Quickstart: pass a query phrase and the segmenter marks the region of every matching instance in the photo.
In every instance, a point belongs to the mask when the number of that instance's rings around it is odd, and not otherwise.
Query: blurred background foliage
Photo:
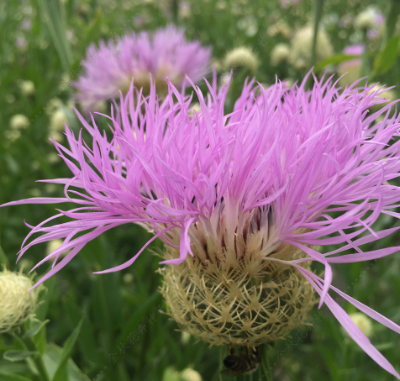
[[[234,76],[229,96],[232,105],[245,78],[249,74],[264,84],[275,83],[275,76],[290,83],[300,80],[311,67],[311,57],[292,56],[298,48],[311,43],[300,39],[299,30],[314,23],[312,1],[244,0],[163,1],[107,0],[78,1],[22,0],[15,2],[0,0],[0,105],[0,203],[31,197],[46,196],[62,197],[64,187],[34,182],[38,179],[69,177],[69,170],[59,159],[47,137],[61,132],[63,119],[77,132],[80,128],[72,109],[70,80],[76,80],[81,71],[81,62],[89,45],[121,36],[131,31],[152,30],[173,23],[185,28],[187,38],[213,47],[213,63],[222,81],[229,73],[225,57],[231,49],[246,46],[258,62],[257,68],[248,67]],[[221,359],[227,354],[227,348],[212,348],[176,330],[178,325],[164,314],[165,307],[158,291],[160,276],[156,272],[159,260],[152,252],[162,249],[158,241],[131,268],[113,274],[95,275],[91,273],[123,263],[141,248],[151,236],[137,225],[125,225],[106,233],[86,246],[72,262],[54,277],[47,281],[41,293],[42,302],[37,311],[38,321],[50,320],[31,337],[40,350],[50,378],[54,380],[119,380],[190,380],[190,372],[181,373],[186,367],[196,370],[205,381],[220,380]],[[357,65],[355,76],[367,75],[369,81],[396,87],[389,96],[397,99],[400,82],[398,47],[399,27],[393,2],[385,0],[325,0],[319,31],[325,38],[316,51],[315,73],[339,74],[344,62],[355,58],[342,53],[349,45],[364,44],[366,48]],[[270,380],[389,380],[393,377],[381,369],[346,336],[333,316],[324,308],[309,315],[313,328],[305,327],[293,332],[290,337],[262,349],[270,367]],[[399,324],[400,277],[399,258],[397,254],[377,261],[334,266],[336,286]],[[15,265],[15,255],[29,230],[22,221],[35,225],[54,214],[55,205],[30,205],[2,208],[0,212],[0,261],[11,270],[27,272],[50,250],[45,244],[32,247],[19,263]],[[12,357],[12,350],[21,351],[25,347],[9,333],[0,336],[0,380],[24,381],[39,378],[30,358]],[[380,325],[373,325],[371,340],[400,372],[399,354],[400,337]],[[377,24],[367,28],[360,26],[360,13],[374,11]],[[399,237],[395,235],[382,240],[378,246],[398,245]],[[380,227],[393,227],[396,221],[386,217],[379,220]],[[268,380],[262,371],[252,374],[253,380]],[[49,270],[45,265],[35,273],[36,279]],[[342,303],[347,312],[355,312],[355,307]],[[25,328],[39,327],[35,321],[28,321]],[[280,56],[275,47],[283,43]]]

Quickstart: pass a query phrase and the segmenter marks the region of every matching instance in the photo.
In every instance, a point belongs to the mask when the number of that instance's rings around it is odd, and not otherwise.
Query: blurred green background
[[[293,51],[297,31],[307,25],[312,25],[313,9],[311,1],[245,0],[161,1],[107,0],[77,1],[24,0],[12,1],[1,0],[0,5],[0,185],[0,203],[31,197],[46,196],[62,197],[64,187],[34,182],[39,179],[70,177],[69,171],[55,154],[56,150],[48,140],[49,134],[60,133],[60,119],[66,119],[69,126],[77,132],[80,127],[71,108],[72,89],[69,83],[81,73],[80,63],[89,44],[121,36],[131,31],[152,30],[173,23],[185,28],[188,40],[197,39],[213,48],[213,61],[220,76],[229,73],[223,59],[229,51],[240,46],[248,46],[260,63],[255,73],[248,69],[234,76],[230,97],[232,103],[245,76],[253,74],[260,83],[273,84],[276,77],[293,82],[301,79],[311,66],[311,61],[301,64],[294,58],[286,57],[277,64],[273,62],[273,50],[279,42]],[[163,313],[166,309],[159,293],[160,275],[156,273],[159,260],[151,251],[162,249],[158,241],[130,268],[113,274],[92,275],[96,271],[123,263],[135,254],[151,236],[142,229],[132,224],[113,229],[87,245],[73,261],[45,284],[47,291],[42,292],[43,302],[37,311],[38,319],[50,319],[45,329],[36,340],[49,343],[45,350],[47,363],[60,361],[60,350],[83,317],[83,322],[75,344],[68,354],[72,358],[66,380],[76,381],[179,380],[179,372],[189,367],[197,371],[204,381],[215,381],[228,378],[220,378],[221,360],[227,353],[227,348],[212,347],[180,333],[176,323]],[[331,313],[324,307],[319,311],[313,310],[309,319],[313,326],[293,331],[290,337],[263,348],[263,356],[268,359],[272,380],[336,380],[389,380],[393,379],[349,339]],[[393,10],[391,1],[347,0],[325,0],[320,26],[331,46],[328,57],[319,55],[317,45],[316,73],[338,73],[345,58],[342,52],[346,46],[363,43],[367,48],[356,76],[367,75],[369,82],[379,82],[388,86],[399,86],[398,25],[387,35],[387,25]],[[400,320],[400,281],[399,254],[375,261],[334,266],[334,285],[399,324]],[[54,214],[56,205],[24,205],[0,209],[0,261],[12,270],[28,272],[48,251],[47,245],[36,245],[28,251],[17,266],[15,256],[29,230],[23,222],[35,225]],[[400,372],[400,336],[375,323],[371,340]],[[29,361],[12,361],[2,358],[0,362],[0,380],[21,381],[35,379],[31,374]],[[369,33],[357,27],[357,17],[367,9],[373,9],[382,18]],[[0,336],[0,355],[19,346],[8,333]],[[399,237],[395,235],[369,246],[378,247],[399,245]],[[394,226],[398,222],[390,218],[381,218],[378,223],[380,228]],[[261,371],[237,380],[268,380]],[[37,269],[36,279],[49,270],[47,264]],[[349,312],[355,312],[355,308],[340,300],[340,304]],[[397,99],[397,87],[390,95]],[[391,40],[390,49],[384,49]]]

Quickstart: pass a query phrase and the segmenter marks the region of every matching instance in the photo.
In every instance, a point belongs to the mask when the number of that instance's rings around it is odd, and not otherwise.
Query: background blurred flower
[[[30,124],[29,120],[25,115],[21,114],[15,114],[17,115],[13,115],[10,120],[10,125],[11,129],[18,130],[22,130],[27,128]]]
[[[339,76],[343,76],[340,81],[341,86],[350,85],[360,78],[361,68],[362,63],[361,58],[356,58],[340,63],[337,70]],[[360,44],[356,45],[347,46],[342,52],[347,55],[354,55],[361,56],[364,50],[364,44]]]
[[[59,248],[60,248],[63,242],[61,239],[56,239],[48,242],[47,247],[46,253],[47,255],[53,252]],[[64,256],[69,253],[69,250],[66,250],[59,255]]]
[[[29,80],[21,80],[17,82],[22,94],[28,96],[33,95],[35,91],[35,86],[33,82]]]
[[[202,378],[200,374],[196,371],[190,368],[185,368],[180,374],[180,381],[202,381]]]
[[[179,372],[177,371],[172,367],[167,367],[164,371],[162,381],[180,381],[179,378]]]
[[[283,8],[287,8],[288,6],[292,4],[296,4],[300,2],[300,0],[280,0],[280,3]]]
[[[87,52],[87,57],[83,64],[85,72],[73,85],[80,91],[76,95],[76,99],[80,102],[85,111],[93,110],[96,105],[105,100],[119,97],[119,92],[126,93],[133,79],[135,87],[143,89],[144,94],[148,94],[150,89],[150,74],[157,85],[157,91],[161,94],[166,92],[167,87],[166,76],[175,86],[182,86],[186,75],[195,82],[199,80],[208,72],[211,55],[211,47],[202,47],[198,41],[189,42],[185,39],[184,31],[173,26],[157,30],[153,35],[147,32],[135,33],[118,38],[116,42],[110,41],[107,46],[104,42],[100,42],[100,47],[90,46]]]
[[[291,63],[295,68],[303,70],[309,68],[311,57],[311,50],[313,35],[313,29],[310,25],[296,31],[291,43],[290,58],[289,58]],[[316,55],[317,61],[320,61],[330,57],[333,53],[333,48],[327,35],[323,29],[320,29],[318,33],[316,48]]]
[[[21,24],[21,28],[26,31],[31,30],[32,24],[31,20],[27,18],[23,20]]]
[[[292,31],[290,27],[289,27],[287,23],[281,20],[279,20],[268,28],[266,34],[267,32],[267,36],[271,37],[275,37],[276,36],[281,35],[287,38],[291,37]]]
[[[250,72],[254,73],[257,69],[259,65],[259,62],[255,54],[246,46],[242,46],[234,49],[228,52],[225,57],[224,62],[224,66],[226,71],[235,70],[233,71],[239,70],[243,68],[247,68]]]
[[[19,48],[19,50],[24,51],[27,49],[27,40],[22,36],[18,37],[17,37],[15,41],[15,46]]]
[[[9,331],[23,324],[33,313],[37,305],[37,290],[30,292],[28,292],[33,285],[31,279],[21,274],[11,272],[5,269],[0,274],[0,333]]]
[[[370,319],[363,314],[361,313],[353,313],[349,315],[352,320],[361,331],[366,337],[370,337],[372,335],[373,327]]]
[[[290,53],[290,49],[288,45],[284,43],[280,43],[276,45],[275,45],[271,53],[271,65],[276,66],[284,62],[288,61]]]
[[[374,6],[368,6],[363,12],[359,13],[355,19],[354,24],[356,28],[365,29],[369,30],[370,29],[376,29],[382,27],[384,24],[384,18],[381,12]]]
[[[178,16],[183,19],[189,18],[191,15],[191,10],[190,3],[186,1],[183,1],[179,3],[179,7]]]
[[[69,120],[67,115],[64,109],[64,107],[68,107],[66,106],[61,106],[55,110],[50,116],[49,133],[49,137],[54,139],[55,141],[60,142],[63,140],[65,127],[65,123],[69,124]]]

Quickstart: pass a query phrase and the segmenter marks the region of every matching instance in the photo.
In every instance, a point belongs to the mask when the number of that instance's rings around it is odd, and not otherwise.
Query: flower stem
[[[261,364],[265,378],[268,381],[273,381],[272,378],[272,374],[271,369],[269,364],[268,355],[267,353],[265,357],[265,361],[266,362],[262,361]]]
[[[361,63],[360,76],[363,77],[368,77],[371,71],[368,57],[367,48],[368,44],[367,33],[366,29],[362,31],[363,35],[363,40],[364,48],[363,52],[361,56]],[[359,86],[364,86],[367,80],[368,79],[365,79],[361,82],[360,82]]]
[[[323,5],[324,0],[313,0],[314,15],[313,36],[311,52],[311,66],[314,66],[316,62],[316,50],[318,33],[320,21],[322,17]]]
[[[250,373],[249,376],[249,381],[253,381],[253,373]]]
[[[222,353],[223,349],[222,346],[219,351],[219,362],[220,366],[219,373],[219,381],[222,381],[222,377],[221,372],[223,369],[223,357]]]

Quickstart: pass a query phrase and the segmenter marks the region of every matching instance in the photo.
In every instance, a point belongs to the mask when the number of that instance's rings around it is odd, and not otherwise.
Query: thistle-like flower
[[[304,83],[289,89],[279,82],[268,88],[254,87],[252,82],[246,84],[231,113],[225,114],[224,109],[227,85],[218,89],[215,76],[207,97],[191,82],[200,106],[200,111],[193,110],[191,97],[184,97],[170,82],[168,94],[161,103],[152,84],[148,98],[140,97],[132,85],[126,96],[121,98],[118,117],[112,111],[109,124],[113,135],[111,140],[97,128],[94,118],[91,125],[78,114],[79,119],[93,139],[92,148],[66,128],[69,149],[54,141],[59,154],[72,172],[72,177],[45,181],[65,185],[65,197],[28,199],[7,204],[75,202],[79,208],[63,211],[33,228],[29,234],[45,233],[22,248],[19,257],[33,244],[64,238],[63,244],[38,263],[35,268],[52,258],[54,267],[37,283],[41,283],[64,267],[87,243],[113,227],[133,222],[155,233],[148,243],[126,263],[99,273],[122,270],[133,264],[152,240],[159,238],[165,242],[162,292],[169,306],[170,314],[184,330],[212,344],[256,345],[283,337],[289,330],[303,323],[316,301],[314,290],[320,297],[320,307],[324,302],[355,342],[382,367],[398,377],[394,369],[330,295],[330,289],[372,318],[400,334],[399,326],[331,285],[332,275],[331,264],[357,262],[380,258],[398,251],[399,246],[364,252],[359,247],[397,232],[399,227],[374,232],[371,227],[381,213],[398,218],[394,211],[400,199],[400,189],[389,182],[399,176],[400,164],[399,138],[400,116],[390,114],[391,105],[387,105],[374,114],[369,114],[370,106],[385,101],[369,88],[357,88],[353,85],[340,92],[331,80],[316,82],[312,90],[305,90]],[[310,271],[313,260],[325,265],[324,280]],[[322,254],[317,248],[337,244],[336,250]],[[57,217],[71,217],[69,222],[50,225]],[[59,256],[67,250],[71,250],[63,259]]]
[[[176,87],[183,85],[186,74],[196,83],[208,72],[211,53],[211,47],[202,47],[199,41],[188,42],[185,37],[184,31],[173,26],[157,30],[154,34],[148,32],[134,33],[118,38],[115,42],[111,41],[106,44],[102,41],[97,49],[93,44],[88,48],[86,60],[82,62],[85,72],[73,85],[79,92],[75,95],[85,111],[98,111],[97,108],[105,101],[119,96],[119,92],[126,93],[133,79],[136,88],[143,88],[143,93],[147,95],[150,88],[150,75],[157,84],[158,93],[166,93],[167,89],[166,75]]]
[[[37,305],[37,294],[36,290],[28,294],[29,289],[33,286],[31,279],[21,274],[11,272],[5,269],[0,274],[0,333],[8,331],[21,325],[31,316]]]

